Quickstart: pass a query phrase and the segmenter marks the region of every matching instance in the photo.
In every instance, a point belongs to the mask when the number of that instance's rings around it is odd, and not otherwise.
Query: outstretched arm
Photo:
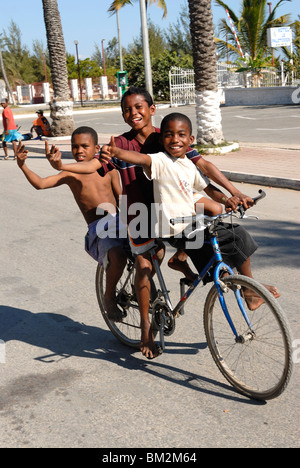
[[[239,204],[243,205],[245,209],[249,208],[253,205],[253,201],[251,197],[244,194],[237,189],[222,173],[214,164],[209,161],[205,160],[204,158],[200,158],[196,164],[203,173],[216,183],[226,189],[233,197],[227,198],[226,196],[226,201],[233,210],[235,210]]]
[[[60,171],[66,171],[75,173],[88,174],[95,172],[103,166],[98,159],[94,158],[90,161],[77,163],[63,164],[61,158],[61,153],[58,147],[53,144],[50,150],[48,142],[49,141],[45,141],[45,153],[48,160],[53,168]]]
[[[112,135],[109,145],[103,145],[101,152],[106,160],[108,160],[113,157],[115,157],[123,161],[137,165],[143,166],[144,169],[147,175],[151,176],[151,163],[152,161],[150,156],[146,154],[139,153],[137,152],[124,150],[116,146],[114,138]]]
[[[42,178],[37,174],[29,169],[26,163],[26,159],[28,158],[28,150],[25,149],[25,145],[20,141],[18,145],[16,154],[17,158],[17,163],[19,167],[22,171],[29,182],[34,188],[38,190],[50,188],[61,185],[65,182],[65,178],[62,173],[44,178]]]

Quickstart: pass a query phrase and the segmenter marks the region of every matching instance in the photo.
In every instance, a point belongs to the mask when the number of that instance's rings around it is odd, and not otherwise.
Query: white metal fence
[[[237,73],[235,65],[218,62],[218,87],[221,89],[225,88],[244,87],[262,87],[285,86],[296,86],[300,85],[300,76],[292,72],[285,73],[282,66],[281,71],[266,70],[259,73]],[[195,94],[194,69],[183,69],[176,67],[172,67],[169,72],[170,88],[170,96],[171,106],[174,107],[182,105],[195,104]]]
[[[172,67],[169,73],[170,87],[170,95],[171,107],[175,107],[181,105],[195,104],[195,94],[194,69],[183,69],[176,67]]]

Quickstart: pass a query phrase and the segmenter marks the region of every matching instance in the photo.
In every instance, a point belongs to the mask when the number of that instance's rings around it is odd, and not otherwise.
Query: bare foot
[[[264,300],[259,296],[258,296],[252,292],[254,291],[248,290],[244,290],[244,297],[246,302],[249,309],[249,310],[254,311],[258,309],[264,302]],[[276,298],[280,297],[280,294],[275,286],[263,285],[272,295]]]
[[[121,322],[123,318],[123,314],[121,309],[118,307],[115,296],[114,298],[109,297],[109,298],[104,296],[105,307],[109,320],[116,322]]]
[[[168,263],[168,265],[171,269],[182,272],[185,276],[185,277],[191,281],[194,281],[197,277],[198,275],[193,272],[189,266],[187,261],[187,257],[188,257],[186,253],[182,251],[177,251],[171,258]]]
[[[250,311],[254,311],[258,309],[264,302],[264,301],[261,297],[256,295],[252,292],[248,292],[248,293],[244,291],[244,298]]]
[[[275,286],[265,285],[266,284],[262,285],[275,297],[273,298],[277,298],[280,297],[280,294]]]
[[[159,350],[156,344],[155,345],[153,334],[151,329],[151,325],[150,323],[146,323],[141,325],[141,332],[142,330],[141,338],[140,349],[143,355],[148,359],[152,359],[156,358],[159,354]]]

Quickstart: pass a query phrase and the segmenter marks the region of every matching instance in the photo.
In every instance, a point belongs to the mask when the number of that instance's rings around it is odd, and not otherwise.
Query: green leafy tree
[[[172,52],[176,52],[179,56],[183,56],[188,55],[192,56],[192,48],[190,30],[190,21],[187,2],[181,6],[181,10],[178,19],[176,23],[170,25],[165,35],[169,50]]]
[[[279,0],[270,14],[269,9],[268,0],[242,0],[240,13],[234,12],[229,5],[220,0],[215,0],[216,4],[228,11],[237,34],[243,54],[248,54],[254,61],[258,55],[267,57],[266,56],[270,55],[270,50],[267,45],[267,29],[271,27],[283,26],[288,24],[290,20],[290,16],[286,14],[276,18],[278,9],[282,4],[289,0]],[[242,56],[241,52],[237,44],[236,39],[226,14],[226,18],[221,19],[219,27],[219,33],[222,37],[216,39],[218,46],[218,51],[221,56],[226,56],[227,53],[235,59]]]
[[[293,54],[290,48],[285,47],[281,49],[282,52],[285,59],[285,63],[284,63],[286,71],[294,71],[300,78],[300,16],[298,16],[299,19],[297,20],[291,25],[293,33]]]
[[[5,65],[7,75],[9,80],[13,85],[29,83],[35,81],[35,72],[31,58],[30,53],[28,48],[22,44],[21,31],[14,21],[11,21],[7,30],[3,30],[3,36],[2,40],[3,46],[3,58]]]
[[[239,68],[235,71],[240,73],[251,72],[251,83],[252,87],[260,87],[263,76],[263,71],[276,70],[272,66],[272,56],[264,57],[263,54],[263,50],[260,50],[257,54],[255,58],[247,55],[244,59],[237,59],[236,62]]]
[[[168,49],[168,44],[165,35],[164,31],[150,20],[148,20],[149,44],[151,59],[159,56],[163,50]],[[142,54],[143,52],[142,36],[140,35],[136,38],[134,38],[133,43],[128,45],[128,54]]]
[[[82,78],[95,78],[100,76],[101,72],[100,68],[97,63],[89,58],[85,58],[87,59],[80,60],[80,73]],[[78,79],[78,67],[76,62],[75,64],[75,56],[67,54],[67,63],[68,75],[68,79]]]

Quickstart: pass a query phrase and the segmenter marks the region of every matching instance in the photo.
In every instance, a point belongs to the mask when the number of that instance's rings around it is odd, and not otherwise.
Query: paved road
[[[219,373],[206,347],[201,314],[208,287],[191,303],[185,316],[177,322],[177,332],[169,338],[167,352],[156,361],[146,361],[138,353],[124,347],[109,332],[100,316],[94,290],[95,264],[83,250],[83,237],[87,229],[67,188],[38,192],[31,188],[13,161],[0,161],[1,228],[0,239],[1,274],[0,279],[0,339],[5,341],[6,363],[0,363],[1,380],[0,403],[0,447],[182,447],[299,447],[299,363],[292,383],[281,397],[266,404],[259,404],[235,393]],[[299,285],[299,239],[300,193],[293,191],[267,188],[268,198],[254,210],[262,217],[259,223],[248,221],[251,231],[261,245],[260,254],[253,257],[253,266],[257,279],[276,284],[283,294],[280,301],[287,311],[295,338],[300,338],[298,309]],[[28,164],[43,177],[52,171],[40,156],[33,156]],[[177,274],[164,268],[173,296],[178,297]],[[256,186],[243,186],[243,190],[253,194],[258,190]]]
[[[223,127],[224,137],[229,141],[238,141],[241,143],[255,143],[271,145],[274,144],[284,147],[300,147],[300,141],[299,137],[300,129],[300,115],[299,106],[295,106],[227,107],[222,107]],[[120,110],[117,108],[112,111],[87,113],[74,113],[75,126],[86,125],[92,126],[99,133],[119,134],[128,130],[128,126],[124,122]],[[155,123],[159,127],[162,117],[173,111],[178,111],[184,113],[190,117],[193,123],[193,127],[195,132],[196,126],[195,106],[185,106],[178,108],[158,108]],[[24,119],[16,116],[16,123],[21,126],[21,132],[25,133],[30,130],[31,122],[29,118]]]

